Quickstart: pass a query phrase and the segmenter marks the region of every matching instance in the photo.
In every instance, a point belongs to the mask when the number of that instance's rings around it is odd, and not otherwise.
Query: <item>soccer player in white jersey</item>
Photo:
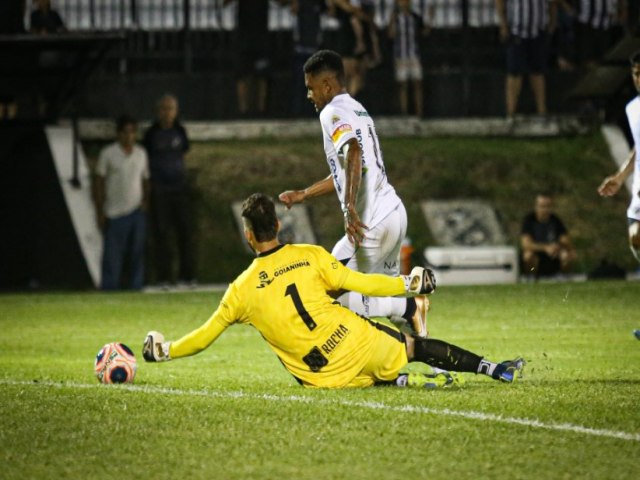
[[[598,190],[599,194],[606,197],[615,195],[620,189],[629,175],[633,174],[632,191],[632,197],[627,210],[628,224],[628,235],[630,247],[633,255],[640,263],[640,159],[637,154],[637,148],[640,143],[640,50],[630,58],[632,79],[639,94],[626,105],[626,113],[634,142],[634,146],[627,160],[616,173],[604,179]]]
[[[631,201],[627,209],[628,233],[628,238],[631,251],[636,260],[640,263],[640,159],[637,153],[637,148],[640,143],[640,50],[630,58],[632,79],[638,94],[626,105],[626,113],[633,138],[634,146],[629,156],[616,173],[605,178],[597,190],[601,196],[609,197],[615,195],[620,189],[629,175],[633,174]],[[640,340],[640,329],[634,331],[634,335]]]
[[[328,50],[320,50],[310,57],[304,65],[304,73],[307,96],[320,114],[325,154],[330,172],[329,176],[302,190],[288,190],[279,195],[280,201],[288,207],[305,199],[336,192],[344,217],[345,236],[335,245],[332,254],[352,269],[367,273],[380,273],[397,277],[399,273],[399,251],[407,230],[407,216],[403,203],[387,179],[381,150],[373,121],[365,108],[348,94],[345,85],[342,58],[335,52]],[[418,336],[427,337],[426,315],[429,303],[424,295],[409,299],[369,297],[349,291],[338,298],[341,303],[356,312],[366,316],[395,316],[405,318]]]
[[[242,216],[245,238],[257,256],[248,268],[231,283],[216,310],[206,323],[176,341],[165,341],[164,336],[155,330],[148,333],[143,348],[143,357],[150,362],[164,361],[194,355],[207,348],[233,323],[251,325],[257,329],[288,371],[305,387],[326,388],[365,387],[380,384],[434,388],[460,383],[462,378],[441,369],[487,375],[503,382],[512,383],[521,377],[525,363],[522,358],[494,363],[474,353],[440,340],[420,338],[404,334],[389,326],[373,322],[354,313],[335,302],[328,292],[344,288],[370,294],[386,295],[429,294],[435,287],[435,279],[428,269],[415,267],[409,276],[393,277],[380,274],[364,274],[345,267],[320,246],[297,244],[281,245],[277,239],[280,223],[276,215],[273,200],[263,194],[253,194],[243,203]],[[410,360],[425,363],[438,368],[429,373],[401,373]]]

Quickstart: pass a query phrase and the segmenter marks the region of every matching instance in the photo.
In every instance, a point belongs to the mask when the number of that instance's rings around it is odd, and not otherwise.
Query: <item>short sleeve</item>
[[[108,169],[109,156],[108,151],[110,150],[106,146],[100,153],[98,161],[96,167],[96,173],[98,176],[105,177]]]
[[[355,138],[355,132],[350,120],[350,116],[347,111],[328,105],[322,112],[320,118],[323,130],[330,138],[334,146],[335,150],[339,152],[341,149],[350,139]]]

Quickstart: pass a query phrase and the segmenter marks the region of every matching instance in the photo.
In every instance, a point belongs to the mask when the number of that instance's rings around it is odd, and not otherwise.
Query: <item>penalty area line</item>
[[[509,417],[483,412],[454,410],[446,408],[441,409],[411,405],[392,405],[380,402],[317,399],[302,395],[285,396],[270,394],[254,394],[241,391],[185,390],[151,386],[142,386],[126,384],[114,386],[107,386],[100,384],[85,384],[43,381],[21,381],[6,379],[0,379],[0,385],[21,386],[34,386],[78,389],[117,388],[132,392],[180,396],[195,396],[213,398],[231,398],[289,403],[302,403],[335,406],[334,405],[365,409],[393,411],[393,412],[455,417],[480,421],[524,426],[530,428],[572,433],[631,441],[640,442],[640,433],[634,433],[604,429],[593,428],[567,423],[546,423],[538,420],[525,418]]]

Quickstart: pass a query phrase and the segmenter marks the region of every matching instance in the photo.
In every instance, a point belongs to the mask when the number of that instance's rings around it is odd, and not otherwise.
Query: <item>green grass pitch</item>
[[[474,287],[442,287],[434,296],[429,328],[434,336],[500,361],[522,354],[528,361],[525,380],[510,386],[466,373],[463,388],[435,390],[376,388],[356,390],[306,390],[294,382],[256,331],[245,326],[232,326],[216,343],[200,355],[163,364],[146,364],[141,361],[141,344],[147,330],[157,329],[174,339],[203,323],[219,302],[220,293],[109,294],[91,293],[7,294],[0,296],[0,472],[1,479],[119,477],[165,479],[556,479],[637,479],[640,453],[640,342],[631,335],[634,328],[640,328],[640,285],[636,282],[592,282],[588,283],[548,283]],[[100,386],[93,374],[93,360],[101,345],[118,340],[132,347],[140,362],[134,386]]]

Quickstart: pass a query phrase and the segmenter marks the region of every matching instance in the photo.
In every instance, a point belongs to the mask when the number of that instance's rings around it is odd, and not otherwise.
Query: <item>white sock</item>
[[[638,262],[640,262],[640,249],[636,248],[635,249],[632,245],[630,248],[630,249],[633,255]]]
[[[368,297],[356,292],[347,292],[337,299],[342,305],[357,313],[366,317],[381,317],[402,316],[406,310],[406,298],[388,297]]]
[[[498,364],[482,359],[478,367],[477,373],[480,374],[484,374],[490,376],[493,374]]]

